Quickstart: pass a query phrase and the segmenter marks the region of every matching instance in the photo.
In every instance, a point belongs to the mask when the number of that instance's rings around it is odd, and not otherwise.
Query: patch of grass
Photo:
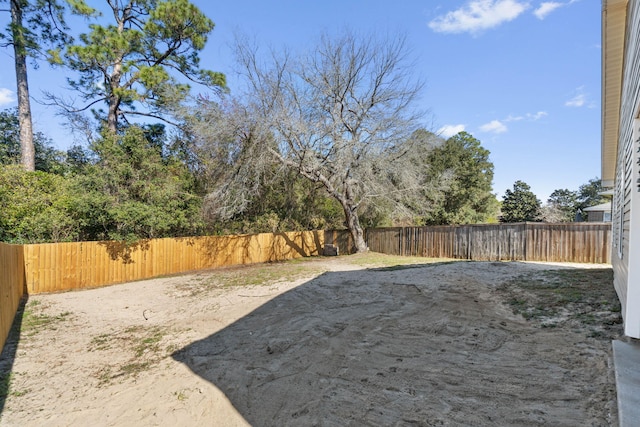
[[[152,363],[149,361],[140,361],[138,362],[132,362],[124,365],[120,367],[120,372],[118,376],[123,376],[121,375],[130,376],[136,376],[140,373],[147,370],[151,367]]]
[[[611,269],[569,268],[540,271],[517,277],[500,288],[506,295],[506,302],[511,308],[514,314],[520,314],[526,319],[546,328],[566,325],[575,325],[590,330],[590,337],[601,339],[611,339],[621,334],[621,326],[620,305],[613,284],[613,274]]]
[[[221,274],[216,274],[215,281],[225,287],[252,286],[270,284],[281,281],[290,281],[299,278],[318,274],[323,271],[315,266],[303,264],[287,262],[272,264],[264,264],[252,266],[247,269],[232,271],[221,271]]]
[[[15,390],[15,375],[12,373],[5,373],[0,375],[0,399],[5,399],[12,396],[14,397],[18,397],[26,395],[30,391],[29,389],[21,390]]]
[[[98,380],[98,386],[100,386],[108,384],[112,379],[114,377],[112,371],[112,367],[108,365],[106,365],[100,368],[100,369],[95,375]]]
[[[112,334],[102,334],[94,337],[90,341],[88,350],[91,351],[102,350],[106,350],[111,348],[112,338]]]
[[[58,323],[68,320],[72,317],[72,312],[65,312],[54,315],[46,314],[42,312],[44,308],[39,300],[32,300],[26,304],[22,317],[22,321],[20,329],[21,333],[27,336],[31,336],[45,329],[54,329]]]
[[[159,343],[164,338],[165,332],[159,328],[154,328],[145,335],[140,339],[138,343],[134,348],[135,357],[140,358],[146,353],[152,352],[156,353],[160,351]]]
[[[366,252],[368,253],[350,255],[345,258],[349,263],[364,267],[386,267],[391,270],[396,269],[401,269],[414,267],[420,267],[424,264],[428,264],[443,263],[443,258],[410,257],[389,255],[373,252]],[[452,261],[444,261],[444,263]]]
[[[303,258],[279,262],[229,267],[211,271],[206,277],[199,276],[187,283],[176,286],[179,290],[187,291],[190,296],[195,296],[213,289],[228,288],[243,286],[262,286],[284,281],[290,281],[306,277],[317,276],[327,270],[309,258]]]
[[[131,355],[126,362],[118,364],[104,365],[95,374],[100,386],[109,384],[113,379],[120,378],[134,377],[149,369],[169,354],[171,346],[167,346],[164,351],[161,345],[162,341],[167,334],[167,330],[157,326],[148,328],[142,325],[135,325],[126,328],[122,331],[99,335],[92,338],[89,344],[89,351],[111,351],[126,352]]]

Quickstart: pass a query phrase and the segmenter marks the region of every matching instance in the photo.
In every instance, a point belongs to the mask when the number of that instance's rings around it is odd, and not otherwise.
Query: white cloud
[[[14,95],[13,91],[10,90],[6,88],[0,88],[0,105],[10,104],[11,103],[15,101]]]
[[[465,130],[466,126],[466,125],[462,124],[458,124],[456,125],[446,125],[441,128],[437,131],[437,134],[445,138],[449,138]]]
[[[433,20],[428,24],[431,29],[437,32],[448,33],[461,33],[465,32],[476,33],[492,28],[496,27],[505,22],[511,21],[516,18],[529,8],[529,1],[513,0],[473,0],[461,8],[438,17]]]
[[[505,122],[513,122],[525,120],[525,119],[531,121],[536,121],[548,115],[548,113],[544,111],[538,111],[540,112],[532,113],[526,113],[525,115],[513,116],[515,115],[510,115],[502,121]]]
[[[533,12],[536,17],[541,20],[545,19],[550,13],[561,7],[567,4],[556,2],[544,2]]]
[[[542,2],[539,7],[535,9],[533,13],[538,19],[542,20],[546,18],[549,14],[562,7],[570,5],[581,0],[570,0],[567,2],[562,2],[554,1]]]
[[[497,120],[494,120],[490,122],[485,124],[480,127],[480,130],[484,132],[500,134],[501,133],[507,132],[507,128],[501,121]]]
[[[597,105],[589,99],[589,94],[585,92],[584,87],[582,86],[577,88],[575,92],[577,94],[565,102],[564,106],[577,108],[584,107],[593,108]]]
[[[505,123],[525,121],[532,122],[537,121],[544,117],[548,115],[548,113],[544,111],[539,111],[535,113],[527,113],[523,115],[516,115],[510,114],[505,118],[501,120],[493,120],[479,127],[482,132],[493,133],[498,134],[507,132],[508,128]]]
[[[578,94],[569,100],[565,102],[565,106],[572,107],[581,107],[585,105],[586,103],[586,95],[584,94]]]
[[[538,111],[540,112],[532,113],[528,113],[527,112],[526,117],[531,120],[536,121],[548,115],[548,113],[544,111]]]

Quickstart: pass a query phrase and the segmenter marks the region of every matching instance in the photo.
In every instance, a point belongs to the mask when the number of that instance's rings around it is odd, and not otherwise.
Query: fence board
[[[1,351],[10,331],[14,318],[19,307],[21,298],[24,294],[25,288],[25,279],[23,249],[21,245],[12,245],[0,243],[0,351]]]

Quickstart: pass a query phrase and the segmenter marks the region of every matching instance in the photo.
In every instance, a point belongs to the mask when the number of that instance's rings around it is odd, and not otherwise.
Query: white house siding
[[[620,107],[620,126],[619,130],[616,182],[616,191],[612,213],[614,246],[612,260],[615,276],[615,286],[622,304],[625,323],[625,334],[640,339],[640,274],[640,180],[640,167],[637,163],[640,159],[640,122],[638,118],[640,111],[640,0],[631,0],[628,4],[623,77]]]

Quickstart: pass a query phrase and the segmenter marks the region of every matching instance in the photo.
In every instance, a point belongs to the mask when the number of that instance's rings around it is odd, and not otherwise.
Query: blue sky
[[[426,128],[448,135],[464,130],[475,136],[490,153],[495,168],[494,191],[500,199],[516,180],[526,181],[543,203],[554,189],[565,188],[573,190],[600,174],[600,148],[601,2],[597,0],[531,1],[521,0],[399,0],[395,2],[374,0],[300,0],[212,2],[208,0],[191,0],[217,24],[202,55],[202,67],[227,73],[231,91],[238,87],[230,46],[235,33],[239,32],[275,49],[287,46],[295,51],[312,45],[321,32],[336,32],[346,28],[364,32],[379,31],[404,33],[416,59],[415,75],[426,83],[418,108],[430,111],[424,122]],[[58,148],[66,149],[75,141],[52,109],[33,102],[36,129],[51,137]],[[64,92],[64,73],[43,65],[37,70],[30,69],[30,87],[33,98],[42,99],[42,90]],[[15,106],[15,80],[11,51],[4,49],[0,53],[0,109]]]

